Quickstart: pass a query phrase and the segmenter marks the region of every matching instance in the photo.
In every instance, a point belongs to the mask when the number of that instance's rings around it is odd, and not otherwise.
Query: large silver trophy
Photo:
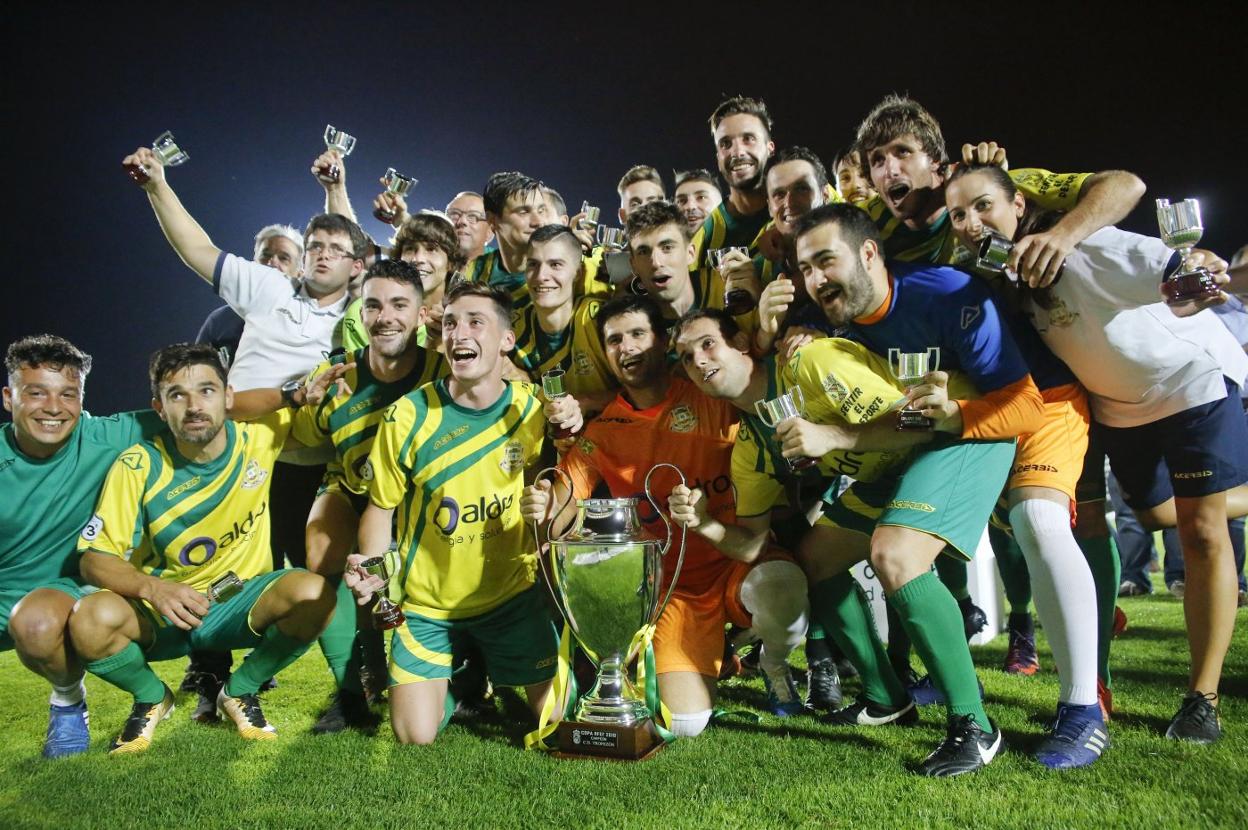
[[[324,141],[328,150],[337,150],[341,157],[345,158],[352,152],[356,144],[356,138],[342,130],[337,129],[332,125],[327,125],[324,135]],[[324,182],[328,184],[337,184],[341,177],[340,165],[332,164],[321,169],[317,176]]]
[[[189,155],[184,150],[180,149],[170,131],[165,131],[152,143],[152,149],[163,167],[173,167],[181,165],[189,159]],[[129,176],[137,183],[141,185],[146,184],[150,179],[149,173],[143,165],[134,163],[122,165]]]
[[[638,498],[578,499],[574,524],[560,536],[550,536],[548,583],[557,606],[579,644],[598,669],[595,684],[579,698],[574,720],[561,722],[557,729],[559,755],[639,760],[649,756],[663,746],[645,699],[628,677],[627,667],[641,649],[640,632],[657,621],[671,595],[683,564],[687,531],[682,527],[679,551],[669,579],[665,560],[673,545],[672,525],[651,494],[650,479],[663,466],[675,471],[684,485],[685,477],[676,466],[662,462],[650,469],[645,481],[645,497],[666,528],[666,539],[659,540],[645,531],[637,511]],[[547,468],[538,477],[550,471],[563,475],[557,468]]]
[[[1156,203],[1158,222],[1162,241],[1170,248],[1180,253],[1182,259],[1178,269],[1162,282],[1162,291],[1168,305],[1177,305],[1216,298],[1222,295],[1210,271],[1202,266],[1188,264],[1192,249],[1200,240],[1203,234],[1203,227],[1198,199],[1188,199],[1172,204],[1168,199],[1157,199]]]

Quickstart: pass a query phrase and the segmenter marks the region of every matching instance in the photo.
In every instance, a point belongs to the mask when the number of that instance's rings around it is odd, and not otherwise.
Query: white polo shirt
[[[229,369],[228,381],[236,391],[279,387],[288,381],[304,377],[327,357],[328,353],[339,344],[334,342],[335,332],[351,299],[347,292],[336,302],[323,307],[309,295],[302,279],[294,285],[283,272],[222,251],[214,268],[213,285],[218,295],[243,318],[245,325],[235,358]],[[323,463],[329,458],[321,448],[307,448],[284,453],[280,459],[291,463],[310,464]]]

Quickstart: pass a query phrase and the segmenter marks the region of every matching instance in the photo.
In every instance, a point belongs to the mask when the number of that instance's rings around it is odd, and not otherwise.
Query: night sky
[[[421,180],[409,204],[442,208],[459,189],[480,190],[493,170],[519,169],[558,188],[574,212],[584,198],[614,213],[616,180],[632,163],[653,163],[669,181],[671,168],[714,167],[707,117],[724,94],[763,96],[772,111],[777,147],[804,143],[829,161],[873,104],[888,91],[909,92],[935,113],[953,152],[964,140],[995,139],[1007,146],[1012,165],[1075,171],[1126,168],[1144,178],[1149,192],[1123,227],[1155,235],[1154,197],[1200,197],[1208,230],[1202,244],[1228,256],[1248,239],[1238,200],[1248,189],[1243,144],[1242,11],[1203,12],[1193,3],[1127,25],[1114,13],[1081,5],[1033,4],[1027,17],[994,5],[950,4],[956,15],[911,3],[855,4],[852,12],[790,12],[798,3],[697,5],[688,19],[671,4],[647,10],[636,4],[580,3],[565,12],[551,4],[449,4],[452,10],[432,11],[432,4],[351,2],[331,5],[212,4],[22,8],[6,20],[5,78],[9,272],[17,282],[0,317],[0,340],[46,331],[66,336],[96,357],[86,403],[96,413],[147,406],[146,356],[165,343],[193,339],[204,316],[219,304],[209,287],[181,264],[163,239],[144,196],[118,166],[123,155],[170,129],[192,160],[169,175],[176,192],[220,248],[250,256],[254,231],[273,221],[302,226],[322,205],[323,192],[308,170],[328,121],[358,136],[347,181],[368,233],[384,235],[369,211],[377,177],[390,165]]]

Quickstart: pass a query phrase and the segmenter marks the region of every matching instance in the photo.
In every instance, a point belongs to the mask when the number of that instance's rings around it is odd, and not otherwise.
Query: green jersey
[[[69,439],[50,459],[32,459],[19,449],[12,422],[0,426],[0,503],[0,589],[31,589],[63,576],[78,577],[77,536],[90,520],[108,470],[120,453],[129,446],[160,431],[165,425],[153,411],[142,411],[97,418],[84,413]]]

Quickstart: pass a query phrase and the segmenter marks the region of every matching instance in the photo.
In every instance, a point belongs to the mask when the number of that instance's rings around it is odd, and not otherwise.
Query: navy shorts
[[[1172,497],[1193,498],[1219,493],[1248,482],[1248,428],[1238,386],[1228,380],[1226,398],[1194,407],[1148,424],[1126,428],[1113,428],[1098,424],[1096,428],[1127,505],[1137,510],[1155,507]]]

